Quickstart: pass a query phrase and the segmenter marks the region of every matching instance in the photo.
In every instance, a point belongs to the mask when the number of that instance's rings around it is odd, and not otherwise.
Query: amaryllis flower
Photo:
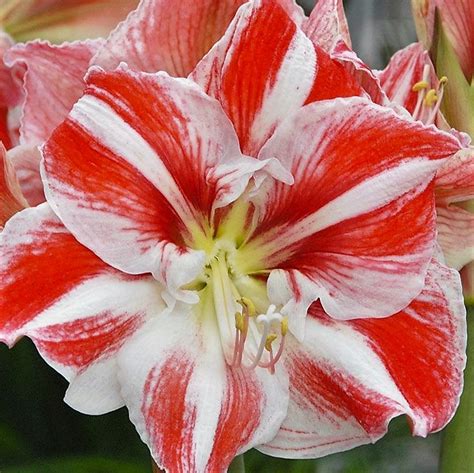
[[[469,204],[474,198],[474,148],[468,146],[471,139],[455,130],[450,131],[458,135],[466,148],[460,151],[439,169],[435,184],[438,238],[449,266],[459,270],[474,260],[474,213],[468,210]],[[434,123],[441,128],[449,130],[449,126],[441,112],[441,103],[447,78],[438,79],[428,54],[419,43],[415,43],[396,53],[385,70],[380,73],[381,84],[388,97],[394,102],[404,107],[416,119],[428,124]]]
[[[378,439],[392,416],[405,412],[412,418],[415,433],[422,435],[442,427],[453,414],[460,388],[464,341],[463,314],[457,274],[431,261],[434,241],[433,178],[437,168],[460,148],[456,137],[397,116],[393,111],[358,97],[317,102],[298,109],[284,120],[278,111],[285,90],[294,94],[284,72],[294,68],[306,71],[307,55],[292,54],[296,45],[305,43],[304,36],[276,9],[273,19],[287,41],[273,70],[261,72],[273,75],[273,89],[255,103],[237,87],[228,88],[226,98],[242,110],[242,118],[259,116],[260,124],[246,118],[236,130],[220,105],[189,80],[120,69],[114,72],[90,71],[85,94],[45,144],[43,175],[49,204],[25,210],[10,218],[2,234],[1,335],[9,345],[25,334],[32,338],[47,361],[72,382],[65,399],[82,412],[103,413],[127,404],[131,417],[158,464],[171,471],[223,471],[235,455],[254,446],[281,456],[316,456]],[[244,11],[235,21],[242,36],[256,26]],[[258,151],[258,160],[241,154],[238,137],[251,136],[244,146]],[[397,336],[410,345],[410,364],[398,353]],[[412,338],[404,330],[415,323],[419,328]],[[417,374],[432,359],[429,372]],[[365,323],[350,320],[367,316]],[[309,320],[304,316],[312,302]]]
[[[435,226],[433,179],[439,167],[461,148],[457,137],[406,118],[369,100],[364,89],[308,38],[283,3],[264,1],[244,5],[222,38],[191,74],[214,99],[189,79],[174,79],[164,73],[135,72],[124,66],[110,73],[94,67],[88,74],[86,92],[44,145],[42,171],[48,202],[22,211],[10,218],[0,236],[0,337],[10,346],[23,335],[32,338],[43,357],[70,381],[65,401],[82,412],[100,414],[127,405],[133,422],[158,464],[170,471],[224,471],[235,455],[255,446],[270,454],[287,457],[316,457],[379,439],[393,416],[407,413],[417,436],[441,429],[449,421],[457,405],[464,362],[465,322],[458,274],[434,260]]]

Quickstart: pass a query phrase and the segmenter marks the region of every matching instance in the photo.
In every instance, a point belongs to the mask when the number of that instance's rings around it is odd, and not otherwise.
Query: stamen
[[[427,93],[423,101],[423,105],[430,107],[434,105],[437,102],[438,98],[437,91],[434,89],[430,89]]]
[[[241,305],[245,306],[250,317],[254,317],[256,314],[256,309],[254,303],[249,299],[245,297],[241,297],[240,301]]]
[[[418,92],[424,89],[428,89],[429,87],[429,83],[426,81],[422,80],[414,84],[411,91]]]
[[[448,82],[448,80],[446,76],[442,76],[439,81],[439,86],[436,95],[437,95],[437,99],[436,104],[430,114],[426,122],[427,125],[433,124],[435,122],[437,115],[439,112],[444,94],[444,89],[446,85]]]
[[[418,91],[418,96],[416,105],[413,114],[414,119],[417,120],[420,118],[420,113],[422,109],[423,99],[424,101],[426,91],[429,87],[430,66],[426,63],[423,70],[423,76],[422,80],[416,83],[413,87],[414,92]]]
[[[273,333],[269,335],[268,335],[265,342],[265,349],[269,352],[273,351],[272,350],[272,343],[279,337],[275,334]]]

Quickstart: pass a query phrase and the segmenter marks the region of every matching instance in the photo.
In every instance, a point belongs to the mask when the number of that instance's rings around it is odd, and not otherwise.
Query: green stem
[[[464,388],[459,407],[454,418],[445,431],[442,444],[441,461],[440,469],[441,473],[470,473],[474,472],[474,310],[471,309],[468,313],[468,339],[467,356],[468,362],[464,374]]]
[[[236,457],[235,457],[228,470],[228,473],[245,473],[244,455],[243,454]]]

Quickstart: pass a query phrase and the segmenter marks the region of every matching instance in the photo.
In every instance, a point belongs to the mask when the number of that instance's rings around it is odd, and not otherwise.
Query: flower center
[[[206,250],[208,260],[204,272],[192,286],[199,292],[201,311],[206,317],[212,305],[219,332],[223,350],[227,363],[232,366],[253,369],[259,367],[267,369],[274,374],[276,364],[282,356],[286,335],[288,331],[288,321],[268,299],[266,288],[266,277],[270,271],[247,272],[245,261],[250,257],[264,259],[264,255],[254,249],[246,255],[245,240],[249,230],[245,228],[250,207],[247,201],[237,201],[220,223],[215,231],[205,232],[214,237],[205,237],[203,233],[195,234],[193,248]],[[202,310],[205,305],[208,310]]]

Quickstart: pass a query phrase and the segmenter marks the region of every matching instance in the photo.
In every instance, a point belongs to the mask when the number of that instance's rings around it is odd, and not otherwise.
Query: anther
[[[424,89],[428,89],[429,88],[429,84],[427,81],[423,80],[418,82],[413,85],[412,90],[414,92],[418,92]]]
[[[287,317],[283,317],[281,321],[281,334],[283,338],[287,333],[288,331],[288,319]]]
[[[437,102],[438,98],[437,91],[434,89],[430,89],[427,93],[424,99],[423,104],[428,107],[431,107]]]
[[[250,317],[254,317],[256,314],[256,309],[254,303],[249,299],[245,297],[242,297],[240,300],[241,305],[245,308],[247,309],[248,316]]]
[[[273,333],[266,337],[265,346],[265,348],[269,353],[272,349],[272,343],[277,339],[277,335]]]
[[[240,312],[236,312],[235,315],[235,325],[236,329],[242,332],[243,331],[245,326],[244,321],[244,316]]]
[[[440,85],[446,85],[448,82],[448,78],[446,76],[442,76],[439,80]]]

